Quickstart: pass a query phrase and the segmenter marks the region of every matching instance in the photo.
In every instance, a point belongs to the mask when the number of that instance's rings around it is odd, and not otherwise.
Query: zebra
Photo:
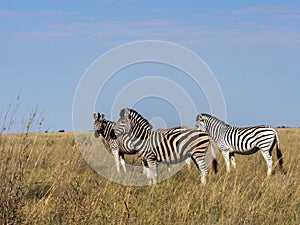
[[[124,154],[136,154],[137,152],[134,148],[129,139],[128,140],[128,135],[123,135],[119,138],[115,139],[110,138],[110,133],[115,122],[111,121],[105,119],[105,115],[103,114],[97,113],[99,114],[93,113],[94,123],[94,136],[97,138],[101,135],[107,142],[109,146],[110,147],[115,160],[116,168],[118,173],[120,173],[120,162],[121,164],[123,169],[126,174],[126,166],[124,156]],[[159,132],[164,133],[166,133],[176,131],[187,128],[182,126],[183,127],[177,127],[170,129],[160,129]],[[143,173],[146,174],[148,173],[148,165],[143,163]],[[147,126],[147,129],[151,130],[153,126],[149,125],[151,126]],[[186,161],[187,165],[190,162]]]
[[[196,120],[196,124],[195,129],[203,131],[208,133],[215,142],[222,154],[225,160],[227,172],[230,172],[230,160],[233,167],[236,168],[236,164],[234,154],[239,154],[246,155],[253,154],[260,150],[266,162],[268,167],[267,172],[267,176],[271,175],[272,171],[272,149],[276,144],[277,156],[280,168],[282,169],[283,163],[282,154],[279,145],[279,139],[277,133],[273,127],[263,125],[241,128],[231,126],[211,115],[205,113],[197,115]]]
[[[146,175],[149,180],[149,184],[156,183],[157,177],[157,165],[159,162],[172,163],[180,163],[188,158],[192,158],[198,169],[201,175],[201,180],[202,184],[206,184],[206,177],[208,173],[208,169],[205,160],[205,156],[210,143],[210,139],[207,133],[191,129],[179,129],[172,132],[160,132],[147,129],[150,123],[139,114],[139,113],[132,109],[125,108],[120,111],[120,118],[113,127],[113,131],[111,133],[111,138],[116,138],[124,134],[128,134],[132,143],[137,150],[140,157],[149,167],[150,172]],[[215,158],[213,161],[213,167],[216,172],[217,169],[217,163]]]
[[[128,138],[128,135],[123,135],[116,139],[112,139],[110,136],[110,131],[111,133],[112,128],[115,123],[104,118],[106,116],[103,114],[99,114],[93,113],[94,123],[94,136],[97,138],[101,135],[108,143],[110,147],[115,160],[116,168],[118,173],[120,173],[120,162],[122,166],[125,173],[126,173],[126,167],[124,158],[124,154],[136,154],[136,152],[134,149],[132,144]]]

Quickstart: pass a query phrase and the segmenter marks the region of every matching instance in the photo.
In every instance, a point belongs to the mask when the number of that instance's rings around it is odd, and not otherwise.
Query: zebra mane
[[[225,126],[231,126],[225,123],[225,122],[221,120],[216,117],[209,114],[203,113],[202,113],[197,116],[197,120],[200,118],[198,117],[202,118],[204,117],[209,120],[214,119],[212,120],[216,120],[220,123],[218,124],[221,124]]]
[[[120,117],[124,117],[126,113],[126,110],[130,111],[129,112],[128,117],[130,120],[133,119],[139,123],[141,124],[141,123],[145,126],[150,130],[152,130],[153,127],[152,126],[149,122],[148,120],[147,120],[141,115],[136,111],[132,109],[126,108],[125,108],[120,111]]]
[[[116,122],[105,119],[105,121],[106,123],[114,125]]]

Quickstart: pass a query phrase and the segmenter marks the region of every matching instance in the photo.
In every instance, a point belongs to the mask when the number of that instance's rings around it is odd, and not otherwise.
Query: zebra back
[[[189,129],[188,127],[184,126],[177,126],[177,127],[162,129],[157,129],[156,132],[158,132],[166,134],[175,132],[179,132],[183,130]]]

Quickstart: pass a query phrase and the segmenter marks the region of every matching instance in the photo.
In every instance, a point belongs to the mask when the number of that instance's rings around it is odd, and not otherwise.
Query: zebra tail
[[[216,174],[218,171],[217,167],[218,165],[216,158],[215,160],[214,158],[212,162],[214,173]]]
[[[213,158],[212,165],[213,170],[215,174],[218,172],[218,167],[217,169],[218,165],[216,157],[216,155],[213,145],[213,143],[210,144],[211,146],[210,145],[211,149],[211,153]]]
[[[283,168],[283,164],[282,153],[279,146],[279,139],[276,131],[275,130],[276,138],[276,148],[277,158],[279,162],[279,165],[281,169]]]

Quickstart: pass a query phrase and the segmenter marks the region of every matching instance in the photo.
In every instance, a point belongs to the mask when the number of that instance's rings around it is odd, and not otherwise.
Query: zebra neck
[[[206,131],[212,139],[216,141],[220,139],[221,138],[220,134],[224,134],[230,127],[229,125],[218,123],[213,126],[209,126],[207,131]]]
[[[108,141],[111,139],[110,134],[114,124],[116,123],[109,121],[108,121],[104,131],[103,134],[104,139],[106,139]]]
[[[151,136],[151,130],[143,129],[141,130],[139,131],[141,132],[132,132],[133,134],[131,136],[137,139],[144,140],[148,140]]]
[[[151,132],[152,131],[144,129],[146,130],[141,129],[143,130],[139,130],[139,132],[133,132],[129,134],[128,135],[133,145],[137,151],[143,151],[148,144],[151,136]]]

